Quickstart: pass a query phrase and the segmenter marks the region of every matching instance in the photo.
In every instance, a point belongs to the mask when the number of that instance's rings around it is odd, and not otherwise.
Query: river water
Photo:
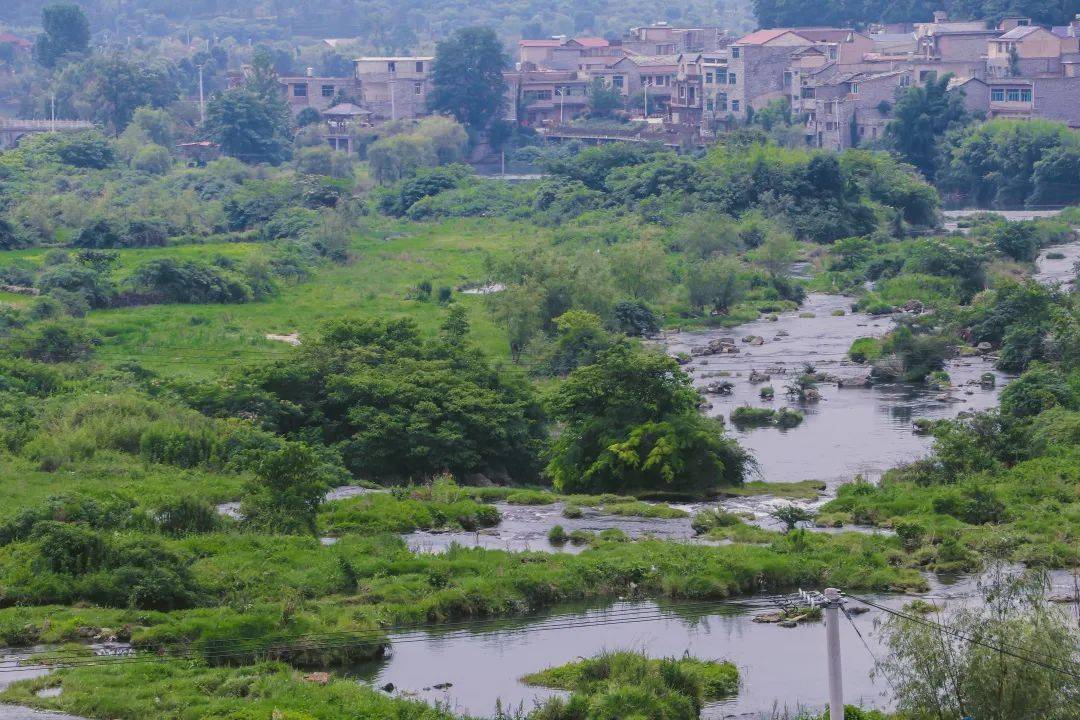
[[[750,598],[706,609],[698,605],[648,601],[618,602],[600,607],[563,606],[537,617],[492,623],[479,621],[467,627],[398,639],[389,658],[355,669],[356,676],[378,687],[393,683],[396,694],[444,704],[455,711],[490,717],[498,699],[506,709],[531,708],[538,701],[562,694],[558,691],[526,686],[519,679],[528,673],[609,650],[640,650],[653,657],[692,655],[704,659],[729,659],[739,667],[742,683],[738,696],[707,707],[702,718],[757,718],[777,707],[821,709],[827,702],[824,623],[806,623],[790,629],[752,622],[753,615],[776,607],[763,598]],[[871,676],[875,657],[884,653],[875,628],[885,614],[873,609],[842,623],[841,636],[845,702],[869,707],[888,708],[887,685]],[[974,603],[978,597],[975,579],[969,577],[946,582],[930,576],[931,591],[919,596],[943,608]],[[1071,595],[1074,591],[1073,578],[1068,572],[1055,572],[1052,576],[1052,593]],[[871,595],[871,600],[896,609],[913,599],[909,596]],[[639,622],[616,622],[637,611],[644,619]],[[859,602],[849,601],[848,607],[860,606]]]

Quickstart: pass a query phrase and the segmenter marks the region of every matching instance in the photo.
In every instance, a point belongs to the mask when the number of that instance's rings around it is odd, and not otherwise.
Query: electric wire
[[[1080,673],[1051,664],[1024,654],[1017,650],[996,645],[974,637],[943,624],[896,610],[855,595],[847,594],[850,598],[891,615],[936,629],[941,633],[950,635],[962,641],[989,649],[1011,657],[1073,678],[1080,679]],[[1068,664],[1080,667],[1080,663],[1073,663]]]

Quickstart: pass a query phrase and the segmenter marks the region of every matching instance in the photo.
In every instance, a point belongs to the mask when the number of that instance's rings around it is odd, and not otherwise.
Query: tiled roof
[[[563,40],[549,39],[539,39],[535,40],[519,40],[519,47],[557,47],[562,45],[564,41]]]
[[[574,40],[585,47],[595,48],[602,47],[607,47],[610,43],[606,39],[598,37],[576,37]]]
[[[745,44],[758,45],[766,43],[792,31],[791,29],[785,28],[776,28],[756,31],[745,36],[736,41],[736,44]]]
[[[800,28],[792,28],[791,31],[803,38],[816,42],[847,42],[848,38],[854,35],[855,30],[848,28],[814,27]]]
[[[673,66],[678,65],[680,56],[678,55],[646,55],[626,58],[640,67]]]
[[[361,108],[355,104],[346,102],[338,104],[323,111],[323,115],[347,115],[351,116],[372,114],[371,111]]]
[[[1013,28],[999,37],[998,40],[1019,40],[1039,30],[1038,26],[1018,26]]]

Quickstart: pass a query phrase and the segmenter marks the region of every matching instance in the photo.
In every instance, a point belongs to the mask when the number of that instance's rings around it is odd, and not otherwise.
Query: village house
[[[376,120],[404,120],[413,119],[427,114],[427,96],[430,89],[432,56],[376,56],[357,58],[354,62],[356,82],[359,86],[360,106],[372,112]]]
[[[529,126],[537,126],[567,123],[583,114],[589,108],[588,85],[590,80],[576,71],[564,70],[521,70],[504,73],[508,88],[508,119]]]
[[[621,40],[621,46],[628,54],[649,55],[654,56],[713,51],[725,46],[730,40],[725,31],[715,26],[691,27],[674,27],[663,21],[649,26],[635,27],[626,32]]]
[[[555,38],[535,40],[519,40],[519,49],[518,68],[524,70],[546,69],[559,70],[575,70],[580,68],[581,64],[591,58],[609,58],[613,55],[609,42],[602,38],[588,37],[578,38]],[[616,59],[622,56],[622,51],[615,52]]]
[[[807,145],[834,150],[842,150],[878,140],[884,136],[885,129],[891,118],[892,105],[899,89],[910,84],[910,76],[906,70],[892,70],[878,73],[859,72],[839,74],[811,86],[804,86],[801,109],[804,119]]]
[[[359,86],[355,77],[327,77],[315,76],[310,67],[306,76],[285,76],[277,78],[282,92],[294,115],[305,108],[310,107],[321,112],[335,103],[343,97],[354,97],[358,92]]]
[[[945,11],[934,12],[934,22],[915,24],[916,49],[908,61],[920,83],[925,81],[933,72],[939,78],[948,73],[961,77],[974,77],[983,79],[985,75],[987,46],[988,41],[1004,33],[1004,29],[988,28],[986,21],[950,21]]]
[[[1017,77],[1061,76],[1063,72],[1062,61],[1063,54],[1062,39],[1047,29],[1034,25],[1022,25],[1013,28],[1001,35],[989,40],[986,61],[987,77],[993,79]]]

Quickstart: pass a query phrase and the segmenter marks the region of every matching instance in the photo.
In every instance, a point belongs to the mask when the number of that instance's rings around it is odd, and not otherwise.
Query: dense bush
[[[552,447],[547,471],[558,489],[565,492],[608,492],[665,491],[701,494],[712,492],[722,485],[741,483],[751,461],[748,454],[732,440],[724,437],[721,424],[698,413],[699,396],[672,358],[618,344],[600,354],[596,363],[576,369],[547,399],[551,416],[565,425]]]
[[[137,268],[129,279],[136,291],[148,294],[168,303],[243,303],[252,298],[252,288],[240,278],[228,272],[199,261],[163,258],[149,261]]]

